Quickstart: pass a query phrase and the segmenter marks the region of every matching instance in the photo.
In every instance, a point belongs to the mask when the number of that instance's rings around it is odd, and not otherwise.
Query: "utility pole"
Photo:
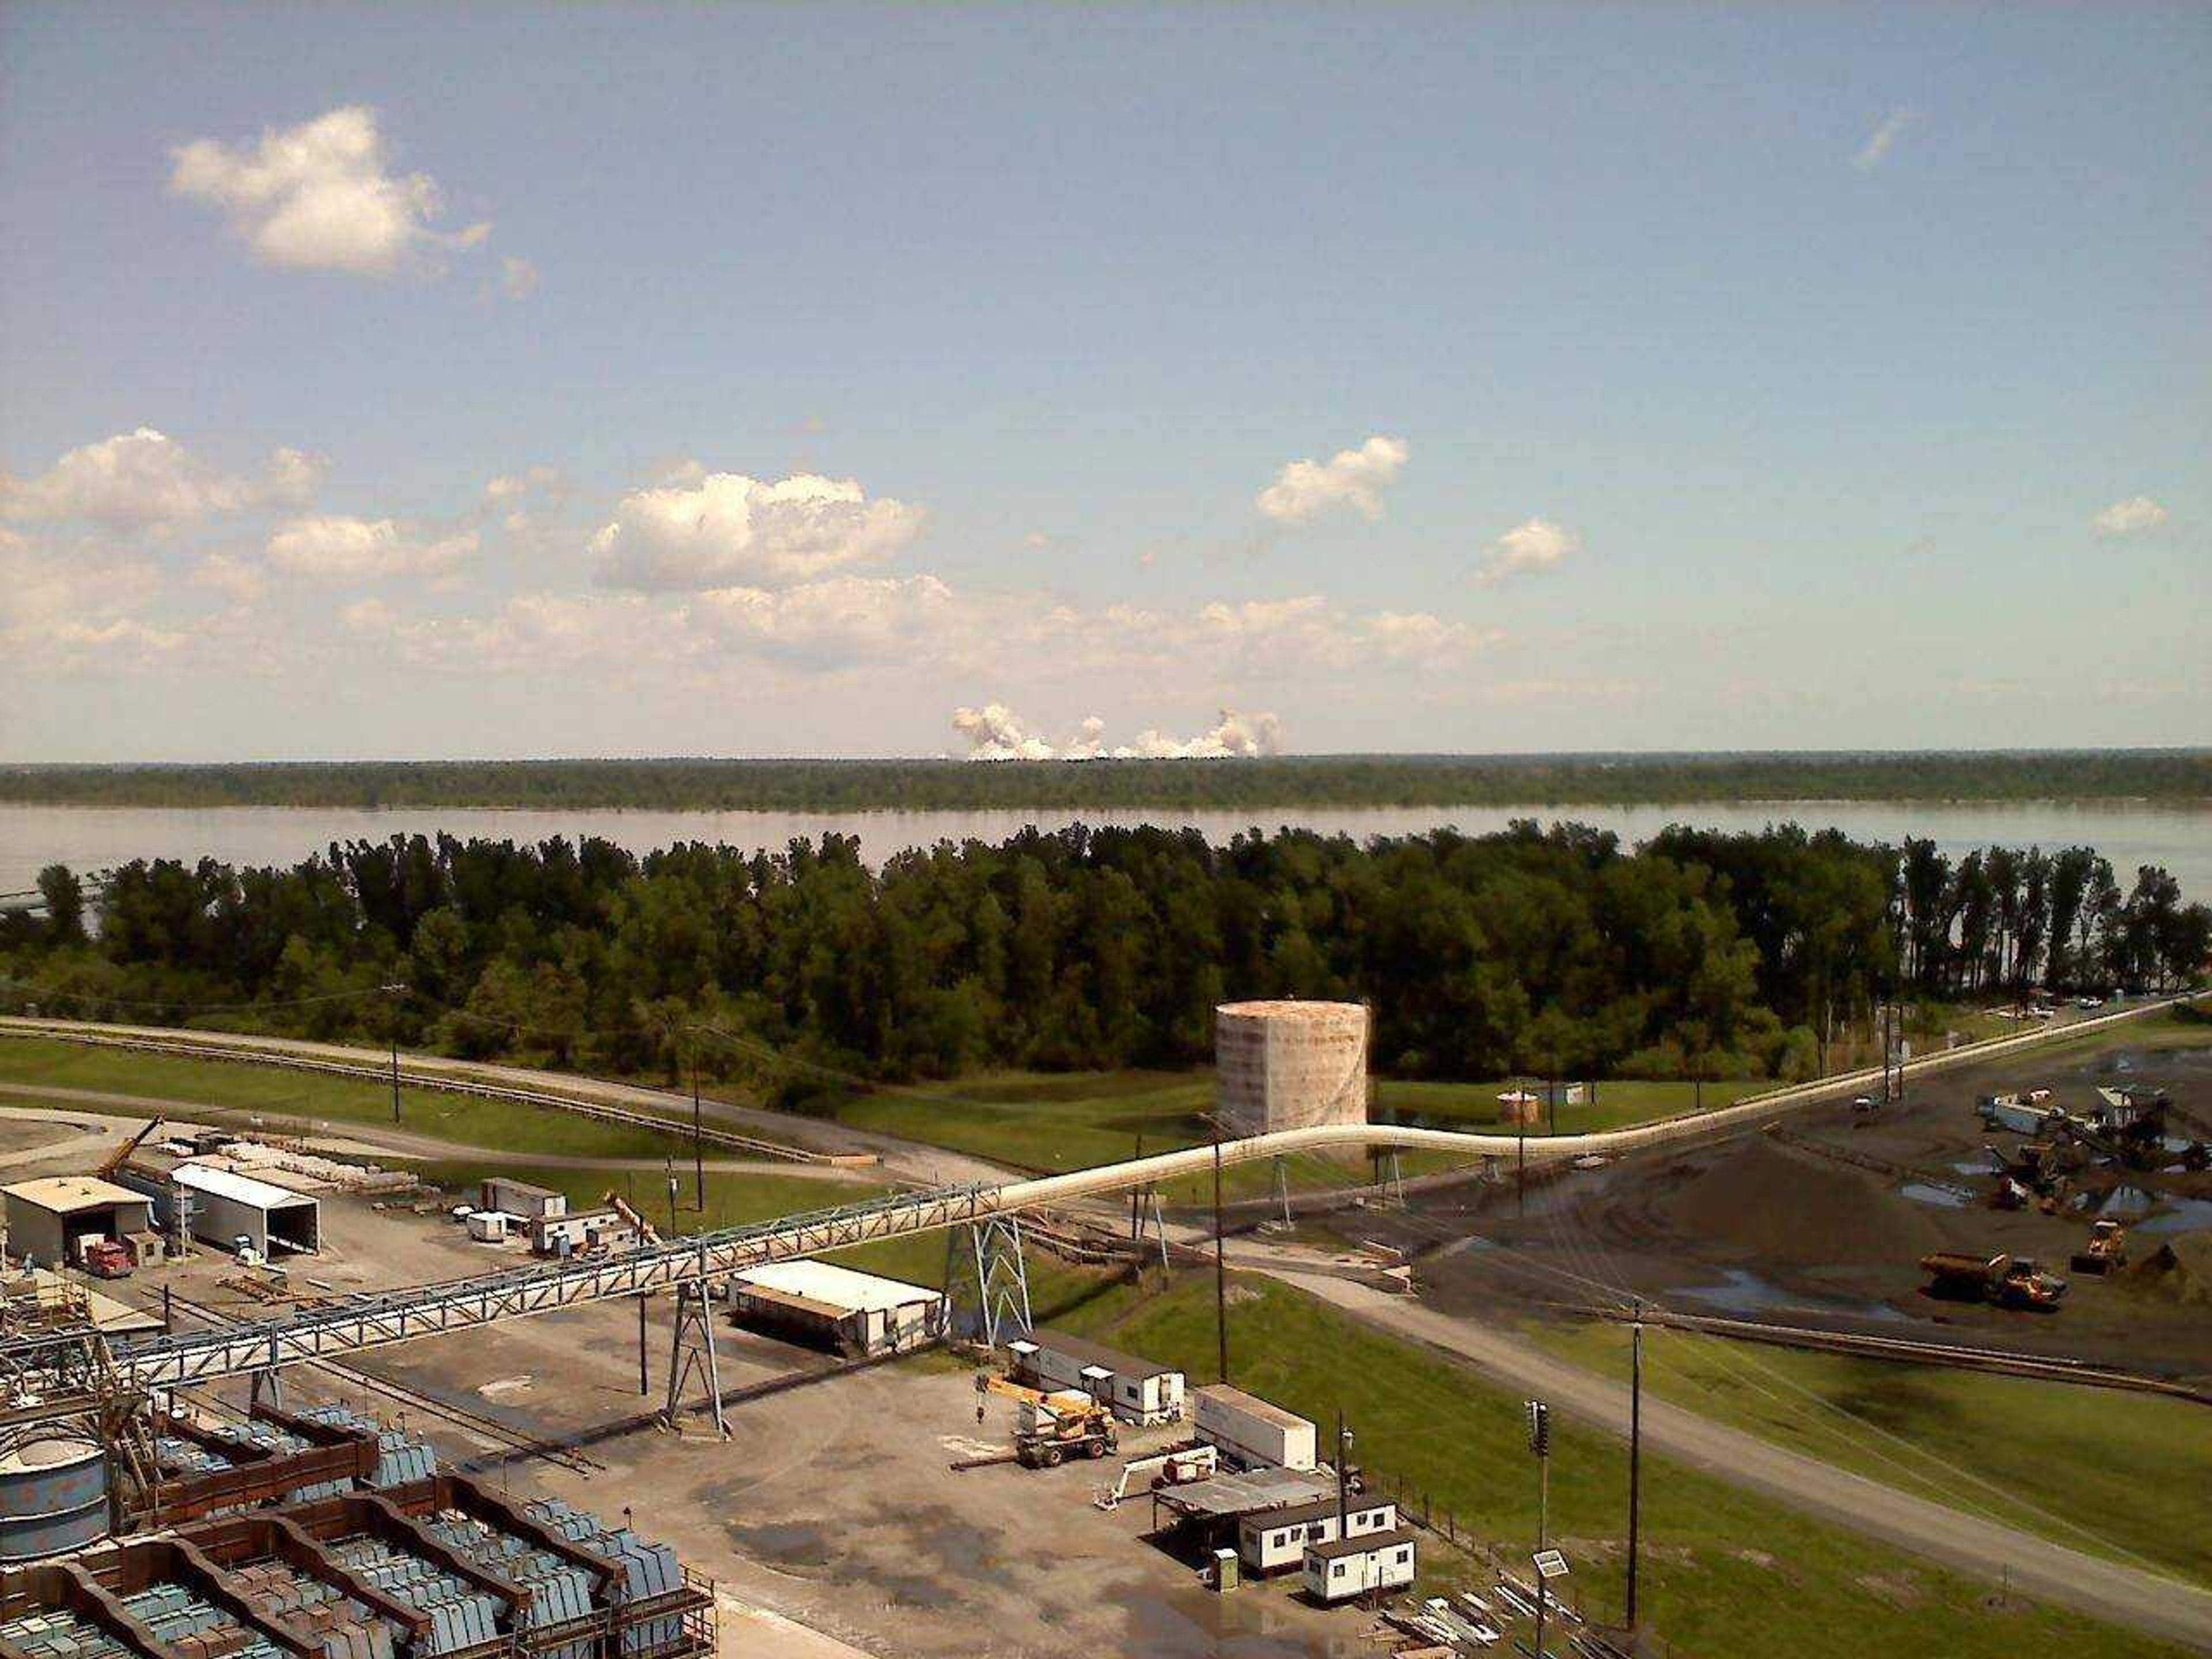
[[[1525,1191],[1527,1122],[1525,1101],[1515,1103],[1517,1128],[1516,1145],[1516,1218],[1525,1215]]]
[[[1632,1401],[1626,1620],[1632,1635],[1638,1628],[1638,1596],[1639,1553],[1640,1491],[1640,1413],[1644,1329],[1638,1299],[1634,1307],[1636,1316],[1632,1325]]]
[[[1214,1125],[1212,1183],[1214,1215],[1218,1353],[1218,1380],[1225,1385],[1229,1381],[1229,1349],[1225,1321],[1225,1267],[1222,1200],[1222,1148],[1218,1121]]]
[[[672,1152],[665,1153],[665,1173],[668,1212],[668,1234],[672,1239],[678,1232],[677,1214],[678,1181],[672,1164]]]
[[[1530,1449],[1538,1461],[1540,1474],[1540,1499],[1536,1553],[1540,1558],[1547,1547],[1548,1461],[1551,1437],[1549,1407],[1542,1401],[1533,1400],[1526,1401]],[[1534,1659],[1546,1659],[1544,1643],[1547,1605],[1550,1593],[1540,1564],[1535,1573],[1536,1606]]]
[[[647,1338],[647,1297],[641,1293],[636,1297],[638,1312],[638,1341],[639,1389],[641,1397],[649,1394],[649,1382]]]
[[[1340,1406],[1337,1412],[1337,1447],[1335,1459],[1338,1495],[1338,1537],[1340,1540],[1348,1536],[1348,1479],[1349,1456],[1353,1437],[1345,1423]]]
[[[390,1073],[392,1123],[401,1122],[400,1083],[398,1046],[400,1005],[409,988],[401,983],[389,983],[380,988],[393,998],[389,1020],[390,1053]]]

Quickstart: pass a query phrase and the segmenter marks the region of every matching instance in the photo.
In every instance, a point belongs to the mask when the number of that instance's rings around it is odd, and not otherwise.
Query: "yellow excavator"
[[[996,1394],[1017,1402],[1015,1441],[1016,1460],[1024,1468],[1054,1468],[1070,1457],[1102,1458],[1118,1450],[1118,1433],[1110,1411],[1079,1389],[1048,1392],[1028,1387],[987,1371],[976,1372],[977,1420],[981,1422],[988,1396]]]

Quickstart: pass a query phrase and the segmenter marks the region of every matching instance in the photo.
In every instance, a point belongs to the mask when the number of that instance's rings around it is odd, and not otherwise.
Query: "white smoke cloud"
[[[1285,464],[1273,483],[1258,495],[1255,504],[1262,514],[1279,523],[1297,526],[1340,506],[1348,506],[1372,521],[1383,516],[1382,491],[1392,483],[1409,457],[1409,447],[1403,440],[1377,434],[1370,437],[1357,449],[1341,450],[1324,463],[1307,458]]]
[[[1194,737],[1182,739],[1148,727],[1130,744],[1109,748],[1104,742],[1105,721],[1095,714],[1083,720],[1074,738],[1057,745],[1031,727],[1005,704],[993,702],[978,708],[957,708],[951,722],[970,744],[965,758],[973,761],[1082,761],[1096,759],[1210,759],[1249,758],[1280,753],[1280,722],[1273,713],[1242,714],[1232,709],[1222,709],[1218,725]]]

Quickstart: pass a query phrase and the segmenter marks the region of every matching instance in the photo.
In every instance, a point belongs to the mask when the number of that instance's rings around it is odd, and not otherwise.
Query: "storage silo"
[[[1222,1005],[1216,1008],[1218,1109],[1224,1133],[1239,1136],[1324,1124],[1359,1124],[1367,1121],[1366,1059],[1370,1024],[1367,1008],[1358,1004],[1296,1000],[1259,1000]]]
[[[0,1563],[28,1561],[85,1547],[105,1538],[109,1533],[108,1467],[103,1449],[94,1441],[67,1431],[33,1431],[0,1446]]]

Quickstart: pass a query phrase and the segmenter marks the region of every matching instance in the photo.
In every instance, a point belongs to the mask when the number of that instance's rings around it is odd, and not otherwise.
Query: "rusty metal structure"
[[[303,1502],[204,1517],[160,1534],[0,1576],[0,1659],[702,1659],[716,1649],[714,1586],[684,1568],[669,1550],[555,1500],[515,1503],[457,1474],[436,1473],[380,1491],[348,1489]],[[360,1451],[364,1440],[317,1448],[318,1452]]]

